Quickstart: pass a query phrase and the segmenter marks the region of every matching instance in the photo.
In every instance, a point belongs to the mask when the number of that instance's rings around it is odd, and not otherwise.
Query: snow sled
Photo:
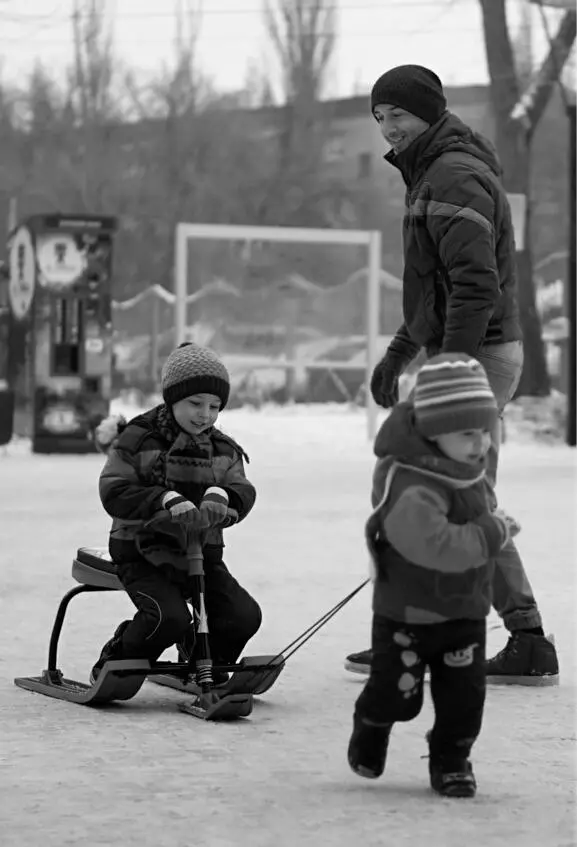
[[[157,662],[152,664],[147,660],[111,660],[105,663],[94,684],[90,685],[66,678],[58,667],[57,654],[59,641],[68,605],[75,596],[88,592],[125,590],[116,573],[116,567],[105,548],[79,548],[72,564],[72,577],[80,584],[65,594],[57,611],[49,643],[48,666],[39,676],[15,678],[14,683],[21,688],[81,705],[99,706],[116,701],[128,700],[136,695],[147,678],[154,682],[194,696],[193,701],[180,704],[180,710],[205,720],[224,720],[246,717],[252,713],[254,695],[259,695],[270,689],[284,668],[285,661],[282,654],[244,657],[235,665],[212,665],[208,641],[208,624],[204,601],[204,577],[201,546],[198,537],[189,544],[189,570],[196,588],[196,595],[192,600],[195,611],[193,616],[197,646],[195,659],[184,662]],[[232,675],[227,683],[215,687],[212,672],[226,672]]]

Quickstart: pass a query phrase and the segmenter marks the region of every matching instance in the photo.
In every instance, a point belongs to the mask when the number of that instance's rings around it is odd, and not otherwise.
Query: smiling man
[[[398,400],[399,376],[423,347],[429,358],[440,353],[463,353],[482,362],[501,413],[514,394],[522,372],[523,350],[518,304],[514,234],[510,209],[497,156],[490,142],[472,130],[448,110],[442,84],[435,72],[415,64],[392,68],[377,80],[371,92],[371,111],[390,150],[384,160],[399,170],[406,185],[406,206],[403,228],[404,271],[403,278],[403,322],[373,374],[370,389],[377,404],[390,409]],[[485,664],[491,681],[526,684],[550,684],[558,681],[558,664],[554,644],[544,636],[539,610],[517,549],[511,541],[498,555],[493,586],[493,604],[511,635],[504,649]],[[500,433],[498,424],[492,431],[487,473],[491,486],[495,486]],[[371,650],[349,655],[345,666],[351,671],[370,672]]]

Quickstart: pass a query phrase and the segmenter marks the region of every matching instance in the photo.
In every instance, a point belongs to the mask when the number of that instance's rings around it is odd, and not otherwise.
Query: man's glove
[[[227,518],[228,504],[229,498],[227,492],[223,489],[216,486],[212,486],[207,489],[200,505],[200,512],[207,519],[209,526],[217,526],[223,523]]]
[[[376,366],[372,375],[370,387],[371,393],[376,403],[386,409],[391,408],[398,402],[399,394],[399,377],[418,352],[419,348],[411,339],[404,325],[403,325],[392,340],[384,356]]]
[[[168,511],[172,520],[179,523],[201,524],[201,515],[199,509],[191,502],[177,492],[173,491],[168,491],[163,497],[161,502],[164,509]]]
[[[399,373],[390,364],[387,360],[386,354],[375,368],[372,375],[370,386],[371,393],[376,403],[386,409],[392,408],[398,402],[399,394]]]

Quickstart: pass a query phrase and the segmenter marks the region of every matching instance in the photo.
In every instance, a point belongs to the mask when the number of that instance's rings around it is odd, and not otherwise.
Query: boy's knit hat
[[[446,110],[447,104],[441,81],[434,72],[422,66],[416,65],[402,65],[394,68],[382,75],[375,83],[371,92],[371,111],[374,112],[375,105],[384,104],[397,106],[418,117],[432,125],[438,121]]]
[[[490,429],[496,424],[498,416],[497,403],[483,367],[477,360],[465,354],[449,353],[434,356],[424,364],[417,375],[413,398],[416,425],[423,436],[430,437],[471,429]]]
[[[221,401],[221,410],[225,407],[229,399],[230,387],[230,377],[226,368],[213,351],[193,343],[183,343],[169,355],[163,366],[161,374],[161,383],[163,398],[167,405],[171,406],[180,400],[195,394],[204,393],[213,394],[219,397]]]

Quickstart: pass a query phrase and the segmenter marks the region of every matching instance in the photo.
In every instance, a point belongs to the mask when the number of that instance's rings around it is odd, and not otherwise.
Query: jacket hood
[[[457,116],[447,111],[440,120],[412,142],[407,149],[396,155],[392,151],[384,157],[391,164],[398,168],[407,182],[412,181],[428,168],[440,155],[450,152],[460,152],[476,157],[491,169],[498,177],[502,177],[502,169],[498,159],[496,149],[489,140],[466,125]]]
[[[485,462],[474,465],[457,462],[446,457],[437,447],[434,442],[429,441],[420,434],[416,425],[413,406],[411,401],[397,404],[381,427],[375,439],[374,452],[378,459],[385,462],[393,462],[419,470],[425,474],[440,477],[453,484],[472,484],[484,476]]]

